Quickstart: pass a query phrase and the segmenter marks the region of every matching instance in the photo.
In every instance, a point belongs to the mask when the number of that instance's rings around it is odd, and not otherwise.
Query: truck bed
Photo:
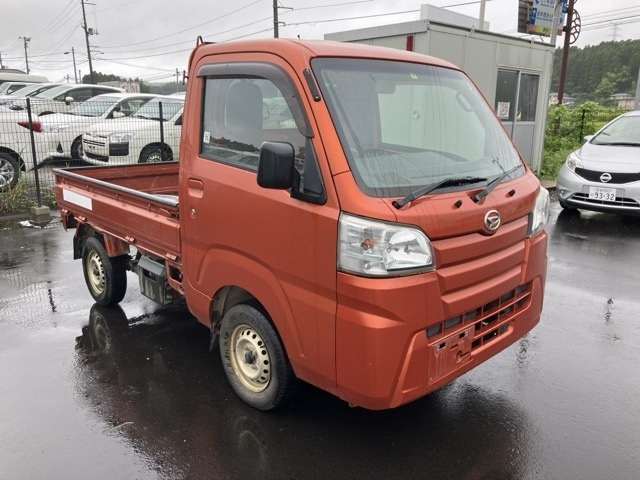
[[[78,221],[89,224],[97,230],[111,235],[139,249],[176,262],[180,260],[180,231],[178,217],[178,162],[157,163],[116,166],[81,167],[54,169],[55,179],[55,195],[65,224],[72,218]]]

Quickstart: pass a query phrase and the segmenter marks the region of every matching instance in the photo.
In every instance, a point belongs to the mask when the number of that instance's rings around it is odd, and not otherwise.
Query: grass
[[[37,206],[37,195],[34,187],[28,185],[26,181],[20,180],[15,187],[7,191],[0,193],[0,215],[9,215],[27,212],[33,206]],[[44,187],[41,191],[42,206],[56,207],[55,197],[53,189]]]

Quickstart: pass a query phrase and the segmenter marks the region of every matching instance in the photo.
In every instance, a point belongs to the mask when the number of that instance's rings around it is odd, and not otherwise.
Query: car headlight
[[[548,190],[540,186],[540,191],[539,191],[535,201],[534,209],[529,215],[528,236],[530,237],[535,235],[542,231],[546,225],[548,221],[550,213],[550,199]]]
[[[576,168],[583,168],[583,164],[580,157],[578,153],[578,151],[573,151],[575,152],[570,153],[568,157],[567,156],[566,164],[569,169],[574,173]]]
[[[407,275],[435,269],[435,262],[432,244],[425,234],[417,228],[396,224],[377,221],[342,213],[339,220],[338,269],[342,271],[358,275],[379,277]]]
[[[134,134],[133,132],[119,132],[117,133],[113,133],[109,135],[109,139],[110,143],[127,143],[133,138]]]

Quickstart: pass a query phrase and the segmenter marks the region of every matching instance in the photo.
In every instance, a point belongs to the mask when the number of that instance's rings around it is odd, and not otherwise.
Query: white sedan
[[[128,117],[134,114],[146,103],[158,95],[132,93],[111,93],[96,96],[80,104],[68,112],[54,114],[38,117],[34,126],[37,140],[44,143],[46,151],[45,155],[47,159],[67,159],[80,160],[82,156],[82,135],[89,125],[103,120],[110,121],[115,119]]]
[[[178,160],[184,99],[174,96],[164,96],[152,99],[143,106],[136,113],[129,117],[100,122],[89,126],[82,138],[83,160],[98,165],[140,163]]]

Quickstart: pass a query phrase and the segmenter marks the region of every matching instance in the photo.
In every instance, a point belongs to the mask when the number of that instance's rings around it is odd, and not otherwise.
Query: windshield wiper
[[[640,146],[640,143],[634,142],[597,142],[596,145],[613,146],[630,146],[635,147]]]
[[[392,204],[395,208],[400,209],[409,202],[415,200],[436,190],[445,187],[452,187],[465,185],[487,181],[487,178],[466,176],[468,177],[450,177],[443,180],[423,187],[413,192],[401,199],[396,201],[393,201]]]
[[[477,202],[484,198],[498,185],[508,176],[516,171],[523,166],[520,164],[513,168],[504,172],[497,177],[491,181],[479,192],[473,197],[474,202],[478,203]]]

